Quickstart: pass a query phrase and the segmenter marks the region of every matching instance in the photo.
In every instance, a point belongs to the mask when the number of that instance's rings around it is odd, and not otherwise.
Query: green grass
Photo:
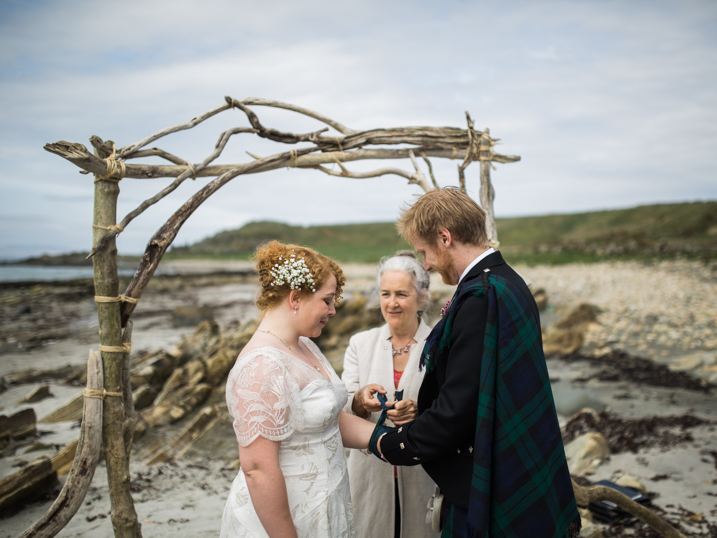
[[[301,227],[272,222],[252,222],[237,230],[225,231],[188,247],[173,248],[168,254],[173,258],[193,258],[248,259],[259,245],[274,239],[287,243],[292,243],[311,247],[332,258],[342,262],[375,263],[383,256],[392,254],[398,250],[411,248],[397,234],[394,223],[375,223]]]
[[[629,209],[562,215],[498,219],[497,224],[501,250],[510,263],[548,264],[583,263],[608,260],[650,260],[680,257],[707,261],[717,259],[717,202],[690,203],[643,206]],[[173,248],[168,254],[168,258],[248,259],[258,245],[273,239],[312,247],[340,262],[374,263],[384,256],[409,247],[396,233],[395,224],[391,222],[302,227],[273,222],[252,222],[237,230],[225,231],[188,247]]]
[[[694,203],[652,205],[620,210],[603,211],[586,213],[503,219],[498,219],[497,223],[501,242],[513,245],[526,245],[556,241],[595,241],[618,234],[643,237],[654,240],[673,238],[695,238],[711,236],[717,242],[717,202],[696,202]]]

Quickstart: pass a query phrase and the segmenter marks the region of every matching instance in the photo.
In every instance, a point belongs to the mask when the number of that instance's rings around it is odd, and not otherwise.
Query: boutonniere
[[[441,309],[441,317],[444,317],[450,307],[451,303],[451,299],[447,300],[443,307]]]

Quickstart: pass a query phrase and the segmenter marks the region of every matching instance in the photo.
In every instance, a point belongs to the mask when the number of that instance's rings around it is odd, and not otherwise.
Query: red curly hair
[[[261,311],[265,311],[277,305],[290,294],[291,288],[288,283],[278,286],[271,284],[276,280],[270,271],[277,264],[281,264],[293,255],[298,259],[303,259],[315,283],[315,288],[318,289],[325,284],[331,275],[335,276],[337,283],[335,298],[336,305],[340,302],[343,288],[346,282],[344,273],[336,262],[310,248],[292,244],[283,244],[275,240],[258,247],[253,257],[256,262],[256,268],[259,276],[261,288],[255,304]],[[311,290],[304,286],[298,291],[302,295],[312,294]]]

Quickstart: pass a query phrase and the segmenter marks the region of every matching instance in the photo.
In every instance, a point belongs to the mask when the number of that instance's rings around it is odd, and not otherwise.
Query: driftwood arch
[[[93,154],[82,144],[63,141],[46,145],[45,149],[75,164],[83,173],[95,175],[92,260],[99,323],[101,364],[92,371],[104,371],[85,394],[95,399],[100,391],[104,404],[91,414],[86,403],[80,439],[72,471],[59,498],[45,516],[22,536],[55,536],[77,512],[94,473],[99,449],[96,432],[101,430],[107,466],[115,537],[135,538],[142,535],[131,495],[129,466],[132,438],[136,421],[129,379],[129,357],[133,312],[161,260],[182,226],[198,207],[225,184],[237,176],[264,172],[284,167],[311,168],[326,174],[349,178],[368,178],[395,174],[420,187],[426,192],[438,187],[429,158],[458,159],[457,184],[465,193],[466,187],[465,169],[473,162],[480,162],[480,203],[487,214],[488,235],[493,245],[499,245],[493,209],[494,192],[489,171],[494,163],[519,162],[520,157],[495,153],[493,148],[497,140],[492,138],[488,129],[477,131],[470,116],[466,113],[467,127],[403,127],[357,131],[321,114],[292,104],[257,98],[238,100],[226,96],[225,103],[187,121],[161,130],[134,143],[117,149],[113,142],[92,136]],[[134,276],[122,294],[119,289],[116,238],[134,219],[170,193],[189,177],[214,177],[185,202],[150,239]],[[237,108],[244,113],[250,125],[230,129],[220,134],[213,152],[199,163],[191,163],[159,148],[147,146],[168,135],[192,128],[217,114]],[[214,165],[233,135],[249,134],[294,147],[265,157],[248,154],[253,160],[234,165]],[[118,182],[124,178],[150,179],[175,178],[172,182],[117,221]],[[310,117],[328,126],[317,131],[297,134],[264,127],[252,107],[272,107]],[[351,172],[347,165],[355,160],[409,159],[412,170],[389,167],[366,172]],[[155,155],[171,163],[162,165],[134,164],[129,161]],[[587,499],[584,489],[575,484],[578,500]],[[666,536],[682,536],[667,525]],[[420,168],[419,156],[428,170],[428,179]],[[588,500],[600,497],[600,492],[593,491]],[[328,169],[326,164],[337,164],[340,170]],[[329,127],[337,133],[328,134]]]

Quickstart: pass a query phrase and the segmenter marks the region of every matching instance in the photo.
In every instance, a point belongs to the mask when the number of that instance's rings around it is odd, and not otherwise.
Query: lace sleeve
[[[280,360],[263,354],[240,358],[227,381],[226,399],[229,411],[234,419],[233,425],[239,445],[246,447],[260,436],[273,441],[280,441],[290,436],[293,431],[290,406],[293,387],[293,380]]]

